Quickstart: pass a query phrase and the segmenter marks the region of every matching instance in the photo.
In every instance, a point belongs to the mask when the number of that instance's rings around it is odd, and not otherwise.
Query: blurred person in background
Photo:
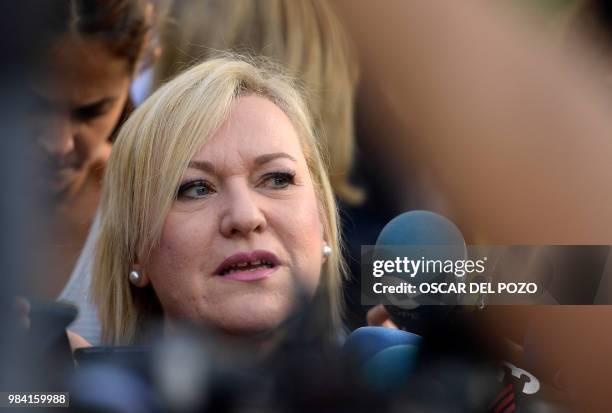
[[[250,55],[268,57],[279,63],[302,83],[306,91],[306,101],[313,116],[318,135],[330,161],[330,180],[339,199],[350,205],[358,204],[364,199],[364,193],[349,182],[354,156],[354,95],[359,71],[352,46],[330,2],[326,0],[293,1],[289,0],[185,0],[171,2],[169,10],[162,12],[169,17],[160,30],[160,42],[164,50],[155,66],[153,91],[161,84],[195,63],[203,61],[218,51],[244,52]]]
[[[152,4],[146,0],[53,0],[49,6],[50,30],[45,39],[46,46],[41,65],[27,84],[33,103],[29,111],[28,128],[33,157],[32,161],[41,167],[31,186],[37,191],[44,203],[46,221],[39,226],[39,236],[35,248],[37,261],[29,286],[29,294],[69,301],[79,306],[80,318],[70,327],[94,342],[98,341],[99,329],[95,310],[89,302],[90,264],[87,259],[78,259],[82,251],[93,248],[93,240],[88,235],[96,225],[95,218],[101,190],[101,180],[110,151],[113,134],[130,109],[129,88],[150,40],[153,14]]]

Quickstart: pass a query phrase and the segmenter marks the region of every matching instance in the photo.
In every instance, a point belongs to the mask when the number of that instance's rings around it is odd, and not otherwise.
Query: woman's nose
[[[230,186],[232,187],[227,189],[224,205],[224,210],[220,222],[220,231],[225,237],[242,236],[248,236],[250,233],[263,231],[267,225],[266,220],[258,202],[258,194],[253,191],[246,182]]]
[[[38,138],[38,142],[45,152],[53,157],[61,158],[67,155],[73,151],[75,147],[75,129],[69,118],[54,119],[48,126],[48,129],[42,131],[42,133]]]

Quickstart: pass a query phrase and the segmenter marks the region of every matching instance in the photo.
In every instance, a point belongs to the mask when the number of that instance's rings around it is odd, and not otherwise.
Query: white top
[[[101,330],[96,307],[91,300],[90,289],[92,274],[92,267],[94,259],[95,247],[100,228],[100,214],[98,210],[96,214],[85,243],[77,262],[68,282],[59,296],[57,300],[68,302],[77,306],[80,311],[75,321],[68,326],[68,329],[75,332],[80,335],[95,346],[100,344],[101,334]]]

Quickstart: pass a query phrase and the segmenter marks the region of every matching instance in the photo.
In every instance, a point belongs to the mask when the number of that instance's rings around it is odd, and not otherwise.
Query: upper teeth
[[[244,268],[248,266],[254,267],[263,265],[266,266],[270,267],[274,266],[274,264],[270,262],[262,260],[254,260],[256,261],[242,262],[234,264],[233,264],[226,268],[221,271],[221,275],[224,275],[238,270],[239,269]]]
[[[255,265],[259,265],[261,264],[261,260],[257,260],[257,261],[248,262],[244,262],[236,264],[235,265],[235,266],[240,267],[244,267],[249,265],[253,266]]]

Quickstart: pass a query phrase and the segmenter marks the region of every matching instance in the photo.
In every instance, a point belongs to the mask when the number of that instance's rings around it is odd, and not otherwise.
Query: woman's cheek
[[[314,189],[311,187],[304,193],[302,197],[297,197],[291,206],[284,209],[285,219],[295,227],[291,229],[299,234],[309,230],[309,232],[315,231],[322,236],[322,226],[320,216],[319,206],[315,196]]]
[[[322,262],[323,231],[317,203],[312,193],[312,198],[302,202],[294,208],[288,208],[285,215],[279,221],[278,225],[285,225],[285,247],[293,258],[293,261],[297,267],[295,275],[299,281],[306,287],[313,292],[319,282]]]
[[[186,229],[182,220],[175,222],[171,219],[167,219],[159,244],[151,255],[153,259],[147,269],[154,289],[163,306],[167,313],[174,313],[185,315],[185,304],[193,301],[194,294],[200,288],[199,283],[204,279],[201,275],[201,260],[204,250],[201,235],[196,231]]]

